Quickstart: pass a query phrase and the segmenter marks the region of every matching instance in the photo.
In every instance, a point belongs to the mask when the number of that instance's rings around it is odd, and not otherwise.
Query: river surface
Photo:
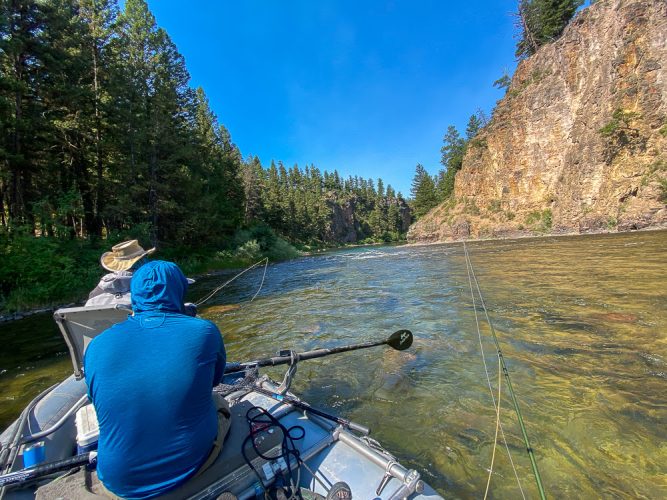
[[[246,360],[272,355],[281,348],[304,350],[385,338],[397,329],[408,328],[415,334],[414,346],[404,353],[380,347],[300,363],[293,389],[313,404],[371,427],[374,435],[406,465],[420,470],[427,481],[448,498],[481,498],[485,489],[494,441],[496,416],[484,370],[462,246],[458,244],[414,247],[362,247],[270,265],[260,292],[251,303],[263,277],[261,268],[241,276],[200,309],[201,315],[217,323],[223,333],[230,360]],[[547,494],[553,498],[667,498],[667,231],[628,234],[468,243],[471,259],[506,360]],[[38,316],[0,326],[0,427],[6,427],[33,395],[71,372],[69,355],[49,316]],[[504,379],[500,418],[522,488],[529,499],[538,495]],[[501,439],[496,454],[490,490],[494,498],[522,498]],[[497,391],[497,358],[488,326],[480,324],[493,390]],[[224,281],[228,274],[201,278],[190,293],[195,300]]]

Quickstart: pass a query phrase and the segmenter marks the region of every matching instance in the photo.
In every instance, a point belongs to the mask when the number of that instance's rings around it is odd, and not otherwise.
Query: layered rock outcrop
[[[542,47],[536,54],[519,64],[506,95],[498,104],[489,123],[469,144],[461,171],[457,173],[453,198],[434,209],[411,227],[407,238],[412,241],[441,241],[474,237],[509,237],[529,234],[632,230],[641,228],[667,226],[667,2],[663,0],[601,0],[579,13],[557,41]]]

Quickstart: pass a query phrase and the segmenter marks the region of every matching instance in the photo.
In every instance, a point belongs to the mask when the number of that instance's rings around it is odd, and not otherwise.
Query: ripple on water
[[[474,312],[478,314],[492,389],[497,389],[497,358],[478,300],[473,308],[461,244],[414,247],[381,247],[357,248],[270,265],[261,292],[252,303],[264,270],[255,270],[239,278],[202,308],[202,314],[220,326],[230,360],[248,360],[271,355],[283,348],[302,350],[380,339],[401,328],[412,329],[415,339],[412,350],[401,353],[381,347],[301,363],[292,388],[316,406],[333,408],[336,413],[371,427],[374,434],[406,465],[422,470],[424,477],[447,497],[472,498],[485,488],[495,432],[495,413],[480,354]],[[664,497],[667,448],[667,336],[667,231],[635,234],[469,243],[471,259],[507,362],[548,495],[555,498]],[[3,398],[0,416],[6,426],[32,396],[71,371],[64,347],[48,317],[1,326],[0,387]],[[523,487],[530,498],[537,495],[522,440],[507,392],[503,392],[500,409],[503,428]],[[498,451],[490,490],[495,499],[520,497],[504,447]],[[199,298],[234,275],[225,273],[197,281],[192,293]],[[273,368],[269,373],[279,379],[281,371]]]

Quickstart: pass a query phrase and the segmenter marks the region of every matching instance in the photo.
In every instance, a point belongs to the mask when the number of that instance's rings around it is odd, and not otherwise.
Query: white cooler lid
[[[99,426],[95,410],[93,404],[89,404],[79,409],[76,414],[75,421],[77,432],[77,444],[82,447],[88,445],[97,441],[99,437]]]

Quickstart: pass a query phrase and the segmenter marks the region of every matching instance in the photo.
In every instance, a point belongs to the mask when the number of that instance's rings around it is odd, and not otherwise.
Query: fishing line
[[[482,293],[468,254],[467,248],[464,241],[464,251],[466,256],[466,260],[470,267],[470,271],[476,287],[485,315],[488,324],[497,350],[497,354],[507,383],[508,390],[510,394],[521,430],[527,453],[528,453],[541,500],[546,500],[546,497],[537,465],[533,450],[530,444],[520,408],[514,392],[510,377],[494,327],[489,317]]]
[[[194,304],[198,307],[209,300],[221,290],[242,275],[258,266],[263,263],[265,267],[264,268],[264,273],[259,287],[257,291],[250,301],[251,302],[255,299],[260,292],[263,285],[267,270],[269,260],[267,256],[265,258],[259,261],[240,272],[220,286],[216,288],[208,294],[202,299]]]
[[[262,279],[258,288],[256,292],[250,300],[250,302],[253,302],[260,292],[263,286],[268,266],[268,258],[269,257],[265,258],[265,264]]]
[[[526,498],[514,463],[511,455],[500,419],[501,379],[501,364],[499,359],[498,366],[499,371],[498,378],[498,399],[496,404],[496,402],[485,357],[475,299],[475,295],[473,290],[471,274],[472,265],[470,261],[466,246],[464,241],[464,249],[466,261],[466,269],[467,271],[475,320],[482,359],[488,386],[496,415],[496,429],[491,464],[489,468],[489,474],[486,487],[485,498],[487,497],[494,464],[498,433],[498,429],[500,429],[501,434],[519,489],[524,500]]]

